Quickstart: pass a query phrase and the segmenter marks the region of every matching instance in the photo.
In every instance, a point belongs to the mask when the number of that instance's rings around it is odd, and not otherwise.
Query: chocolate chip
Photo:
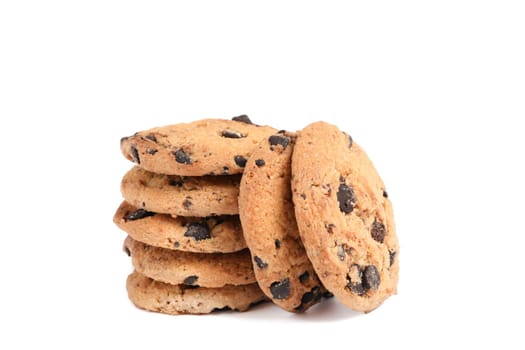
[[[281,299],[286,299],[289,297],[290,293],[289,278],[282,279],[284,280],[273,282],[270,286],[270,291],[274,299],[283,300]]]
[[[228,175],[229,173],[229,168],[227,166],[223,166],[223,175]]]
[[[180,247],[180,243],[177,241],[175,242],[174,243],[174,248],[179,248]]]
[[[328,233],[332,234],[334,231],[334,227],[335,229],[336,225],[331,223],[325,223],[325,229],[326,229]]]
[[[255,159],[255,164],[259,167],[263,166],[265,165],[265,161],[262,159],[257,159],[256,161]]]
[[[323,297],[328,299],[329,298],[335,297],[334,296],[331,292],[327,291],[323,293],[322,296]]]
[[[157,142],[157,140],[155,136],[156,135],[150,134],[146,135],[145,138],[154,142]]]
[[[389,252],[389,256],[390,264],[390,268],[393,264],[395,259],[396,253],[396,251],[392,251],[394,250],[390,251]]]
[[[148,154],[153,155],[157,153],[158,151],[155,149],[151,148],[147,148],[146,151]]]
[[[269,265],[263,261],[260,257],[256,256],[254,256],[254,260],[259,268],[262,269],[266,268]]]
[[[280,130],[276,133],[281,134],[287,133],[286,132],[286,130],[282,129],[283,130]]]
[[[209,229],[207,225],[203,223],[190,223],[185,225],[186,228],[186,232],[184,234],[185,237],[191,237],[195,239],[197,241],[208,239],[212,238],[211,237]]]
[[[353,189],[349,186],[343,183],[339,185],[339,188],[337,194],[337,199],[339,203],[339,207],[342,212],[347,213],[351,213],[354,208],[356,201],[355,195]]]
[[[131,256],[131,252],[129,248],[126,246],[125,247],[124,245],[123,250],[128,256],[128,257]]]
[[[219,312],[230,311],[232,310],[231,307],[227,306],[225,306],[221,308],[216,308],[212,309],[211,313]]]
[[[136,147],[135,146],[131,146],[130,148],[130,152],[133,160],[135,163],[140,164],[140,160],[139,153]]]
[[[363,285],[363,272],[359,265],[355,264],[353,264],[350,268],[349,273],[347,276],[347,282],[348,280],[347,289],[348,287],[351,292],[360,296],[365,294],[366,293],[366,289]]]
[[[275,245],[276,249],[280,249],[281,245],[281,241],[278,239],[276,239],[274,243],[275,243]]]
[[[191,164],[192,162],[190,156],[181,149],[179,149],[173,152],[173,154],[177,162],[183,164]]]
[[[153,212],[147,211],[144,209],[138,209],[135,211],[126,213],[125,218],[124,216],[125,221],[131,221],[140,219],[148,217],[155,215],[155,213]]]
[[[169,180],[169,184],[170,186],[181,187],[183,186],[184,182],[181,178],[177,179],[171,179]]]
[[[120,144],[122,144],[122,143],[130,138],[129,136],[125,136],[127,137],[122,137],[120,140]]]
[[[310,277],[310,275],[308,271],[305,271],[304,273],[299,276],[299,281],[304,284],[304,283],[308,281]]]
[[[348,134],[344,134],[348,137],[349,141],[349,148],[351,148],[353,144],[353,140],[351,136]]]
[[[308,197],[303,193],[299,194],[298,195],[304,200]]]
[[[230,138],[234,138],[238,139],[239,138],[243,138],[247,136],[241,133],[241,132],[230,130],[223,130],[221,136],[223,137]]]
[[[337,247],[337,255],[340,260],[343,261],[345,260],[346,254],[345,250],[342,244]]]
[[[190,276],[189,276],[184,279],[183,284],[188,286],[189,285],[194,285],[197,280],[198,280],[198,276],[194,275]]]
[[[306,293],[302,296],[301,303],[304,305],[308,304],[313,301],[314,302],[318,301],[321,297],[320,288],[319,286],[316,286],[312,288],[311,291]]]
[[[233,117],[232,120],[235,121],[240,122],[248,124],[253,124],[252,122],[247,115],[239,115],[241,116]]]
[[[369,265],[364,268],[362,279],[362,283],[365,289],[369,289],[376,290],[379,288],[380,280],[380,275],[377,269],[374,265]]]
[[[190,197],[186,197],[183,202],[183,206],[185,209],[189,209],[192,205],[191,199]]]
[[[383,194],[382,194],[384,198],[388,198],[388,194],[386,190],[383,190]]]
[[[269,137],[269,142],[270,146],[273,146],[280,145],[285,149],[289,143],[291,139],[285,136],[277,135],[273,135]],[[270,148],[273,150],[273,147]]]
[[[378,242],[383,243],[385,238],[386,232],[384,224],[379,221],[375,218],[371,228],[371,234],[372,238]]]
[[[245,157],[238,155],[234,157],[234,160],[237,166],[238,165],[240,167],[245,167],[247,160]]]

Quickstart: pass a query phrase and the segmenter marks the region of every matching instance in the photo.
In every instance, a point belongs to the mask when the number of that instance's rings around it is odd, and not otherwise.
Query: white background
[[[525,22],[525,8],[522,1],[299,1],[209,1],[168,2],[148,1],[1,1],[0,6],[0,185],[1,224],[0,348],[176,348],[184,346],[277,349],[314,348],[332,349],[480,347],[524,349],[524,212]],[[292,315],[268,304],[246,314],[228,313],[205,316],[164,316],[135,309],[127,299],[124,280],[131,269],[129,259],[120,251],[125,234],[113,225],[112,216],[120,202],[119,180],[131,164],[120,155],[119,139],[140,129],[208,117],[227,118],[246,113],[256,122],[294,131],[316,120],[330,121],[351,134],[367,151],[383,177],[394,205],[401,248],[399,294],[368,315],[354,313],[331,300],[303,315]]]

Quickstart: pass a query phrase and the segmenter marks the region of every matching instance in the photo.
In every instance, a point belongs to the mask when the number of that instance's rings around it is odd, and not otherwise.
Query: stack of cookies
[[[128,295],[133,303],[143,309],[171,314],[189,313],[200,314],[220,310],[246,310],[252,305],[267,299],[256,283],[250,255],[241,228],[238,201],[240,179],[246,163],[257,143],[275,133],[275,128],[253,125],[246,115],[227,120],[208,119],[186,124],[179,124],[142,131],[121,140],[121,149],[125,157],[137,164],[122,178],[121,189],[124,199],[114,216],[114,222],[129,235],[124,241],[124,249],[131,257],[135,271],[127,278]]]
[[[343,304],[357,311],[370,312],[397,291],[399,267],[399,250],[391,203],[382,180],[364,151],[351,137],[334,126],[323,122],[314,123],[295,133],[253,125],[245,115],[228,120],[206,120],[148,130],[122,140],[121,147],[125,156],[136,163],[136,167],[123,177],[122,190],[125,200],[115,215],[115,223],[129,234],[124,247],[131,256],[136,271],[129,276],[127,286],[130,299],[141,308],[170,314],[189,313],[207,313],[217,310],[247,310],[250,305],[269,299],[282,309],[292,312],[303,312],[326,297],[334,296]]]

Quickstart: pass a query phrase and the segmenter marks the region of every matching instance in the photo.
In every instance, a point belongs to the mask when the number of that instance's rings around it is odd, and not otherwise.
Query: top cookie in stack
[[[215,310],[231,309],[246,310],[251,304],[267,299],[256,285],[249,252],[246,247],[238,215],[239,211],[237,199],[241,174],[252,151],[261,140],[277,132],[272,127],[254,125],[247,116],[239,116],[229,120],[207,119],[185,124],[178,124],[150,129],[121,139],[121,150],[125,157],[137,164],[124,177],[121,184],[121,190],[125,200],[115,213],[114,222],[129,235],[125,242],[125,251],[131,255],[136,272],[128,277],[128,292],[131,300],[140,308],[174,314],[185,313],[208,313]],[[190,295],[185,288],[199,288]],[[201,300],[200,295],[215,295]]]

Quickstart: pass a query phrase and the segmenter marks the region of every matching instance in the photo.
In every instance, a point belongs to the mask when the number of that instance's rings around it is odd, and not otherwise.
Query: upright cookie
[[[124,243],[124,248],[132,258],[132,263],[136,270],[146,276],[165,283],[207,287],[214,288],[226,285],[244,285],[254,283],[255,279],[248,250],[225,254],[220,253],[204,254],[183,252],[150,246],[134,240],[128,236]]]
[[[165,175],[153,173],[135,166],[124,175],[121,184],[121,192],[127,202],[137,207],[153,212],[171,214],[179,216],[191,216],[204,217],[212,215],[231,215],[238,214],[238,199],[240,175],[218,176],[186,177],[171,175]]]
[[[349,136],[330,124],[319,122],[310,125],[299,133],[292,159],[292,186],[296,217],[301,237],[310,260],[324,285],[338,300],[355,310],[368,312],[374,309],[391,295],[396,293],[399,267],[399,247],[396,235],[391,205],[383,183],[376,170],[364,151]]]
[[[255,146],[263,139],[276,132],[272,127],[254,125],[245,115],[232,120],[206,119],[184,124],[178,124],[155,128],[137,133],[132,136],[121,138],[121,150],[125,157],[145,169],[157,173],[190,176],[241,174],[246,162]]]
[[[113,219],[114,223],[134,239],[152,246],[191,252],[204,253],[229,253],[238,251],[247,247],[243,236],[240,222],[238,216],[221,216],[204,218],[182,217],[175,217],[165,214],[158,214],[137,208],[124,201],[117,210]]]
[[[245,311],[252,306],[260,303],[266,300],[265,296],[259,288],[256,283],[239,286],[226,286],[218,288],[213,288],[195,287],[180,285],[172,285],[153,280],[137,272],[128,275],[127,284],[127,289],[129,298],[137,307],[151,311],[174,315],[181,314],[206,314],[217,311],[233,310],[240,311]]]
[[[285,310],[293,312],[304,311],[321,299],[324,289],[309,261],[300,238],[295,218],[290,184],[291,174],[291,160],[295,139],[295,134],[282,133],[274,135],[262,141],[252,154],[247,164],[241,181],[239,202],[240,216],[246,241],[251,253],[256,278],[261,289],[273,302]]]

